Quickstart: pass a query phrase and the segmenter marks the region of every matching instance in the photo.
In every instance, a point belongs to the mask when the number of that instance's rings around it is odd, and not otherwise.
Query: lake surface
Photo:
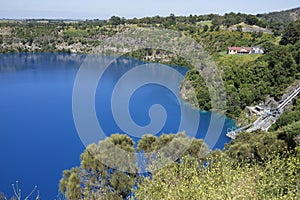
[[[63,170],[79,165],[80,161],[79,157],[85,148],[76,130],[72,110],[72,97],[74,82],[79,68],[85,59],[86,55],[42,53],[44,54],[6,54],[0,55],[0,160],[0,191],[5,193],[9,197],[13,195],[11,184],[18,180],[24,197],[36,184],[40,192],[41,199],[55,199],[58,193],[58,186]],[[165,87],[149,83],[137,89],[130,99],[129,108],[132,117],[137,125],[146,126],[150,121],[148,112],[151,105],[160,104],[166,109],[167,120],[157,134],[166,133],[177,133],[181,114],[179,103],[187,109],[192,109],[188,105],[178,101],[175,95]],[[143,62],[129,58],[120,58],[107,69],[100,80],[95,97],[95,107],[99,123],[107,136],[113,133],[125,133],[115,122],[111,109],[111,98],[115,85],[122,75]],[[204,138],[209,125],[211,115],[219,115],[209,112],[200,112],[199,128],[195,137]],[[235,126],[234,120],[226,118],[222,132],[216,143],[212,148],[223,148],[224,144],[230,141],[226,136],[226,130]],[[187,68],[173,67],[183,75],[187,72]],[[121,105],[123,99],[121,98],[116,103]],[[138,141],[139,137],[134,136],[133,140]]]

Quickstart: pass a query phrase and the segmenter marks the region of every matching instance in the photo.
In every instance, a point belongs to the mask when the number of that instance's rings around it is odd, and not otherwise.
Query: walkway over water
[[[243,127],[234,130],[230,130],[230,128],[227,132],[227,136],[231,138],[231,139],[235,139],[240,132],[252,132],[260,129],[263,131],[267,132],[268,130],[276,121],[284,111],[286,107],[300,92],[300,85],[298,85],[288,96],[284,98],[276,108],[269,110],[263,109],[261,112],[255,111],[256,114],[261,113],[259,118],[253,123]],[[260,108],[262,107],[258,106],[256,107]],[[253,108],[249,107],[247,107],[251,109]]]

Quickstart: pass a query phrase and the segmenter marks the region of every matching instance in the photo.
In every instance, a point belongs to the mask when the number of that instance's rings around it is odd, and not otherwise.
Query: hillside
[[[265,28],[260,27],[255,25],[250,25],[246,24],[243,22],[238,24],[237,24],[229,27],[228,30],[232,30],[237,31],[239,30],[239,27],[241,27],[243,32],[250,32],[254,33],[256,32],[260,32],[268,34],[273,34],[273,32]]]
[[[260,14],[256,15],[257,17],[262,18],[268,21],[269,22],[274,22],[278,23],[287,24],[290,22],[295,21],[300,19],[300,7],[299,7],[297,8],[296,8],[288,10],[276,12],[266,13],[268,14]]]

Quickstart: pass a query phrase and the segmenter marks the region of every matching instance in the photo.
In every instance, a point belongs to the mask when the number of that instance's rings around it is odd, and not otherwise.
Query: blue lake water
[[[65,54],[44,54],[6,54],[0,55],[0,164],[0,191],[5,193],[9,197],[13,195],[11,184],[18,180],[23,194],[29,193],[33,187],[37,185],[42,199],[55,199],[58,192],[58,185],[63,170],[79,165],[80,161],[79,157],[85,148],[76,130],[73,118],[72,107],[72,95],[75,78],[79,68],[86,57],[85,55]],[[129,109],[135,123],[141,126],[147,125],[150,121],[148,111],[152,104],[161,104],[167,112],[167,119],[164,125],[157,135],[164,133],[177,133],[181,113],[178,100],[166,87],[149,83],[137,89],[130,99]],[[143,62],[129,58],[120,58],[105,71],[98,87],[95,97],[95,107],[100,125],[107,136],[113,133],[124,133],[115,121],[111,109],[110,100],[114,87],[123,74]],[[204,138],[209,125],[211,115],[219,115],[208,112],[199,112],[200,116],[199,126],[196,136],[198,138]],[[226,118],[222,132],[216,143],[212,148],[221,148],[230,140],[225,136],[227,128],[231,128],[236,125],[233,120]],[[180,67],[173,67],[184,76],[188,69]],[[187,104],[181,103],[188,109],[192,109]],[[132,137],[137,142],[139,137]],[[118,103],[122,103],[121,97]]]

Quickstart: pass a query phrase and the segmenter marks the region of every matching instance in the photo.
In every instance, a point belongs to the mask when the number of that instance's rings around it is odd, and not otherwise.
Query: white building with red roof
[[[227,54],[262,54],[264,53],[263,49],[262,49],[259,47],[228,47],[227,50]]]

